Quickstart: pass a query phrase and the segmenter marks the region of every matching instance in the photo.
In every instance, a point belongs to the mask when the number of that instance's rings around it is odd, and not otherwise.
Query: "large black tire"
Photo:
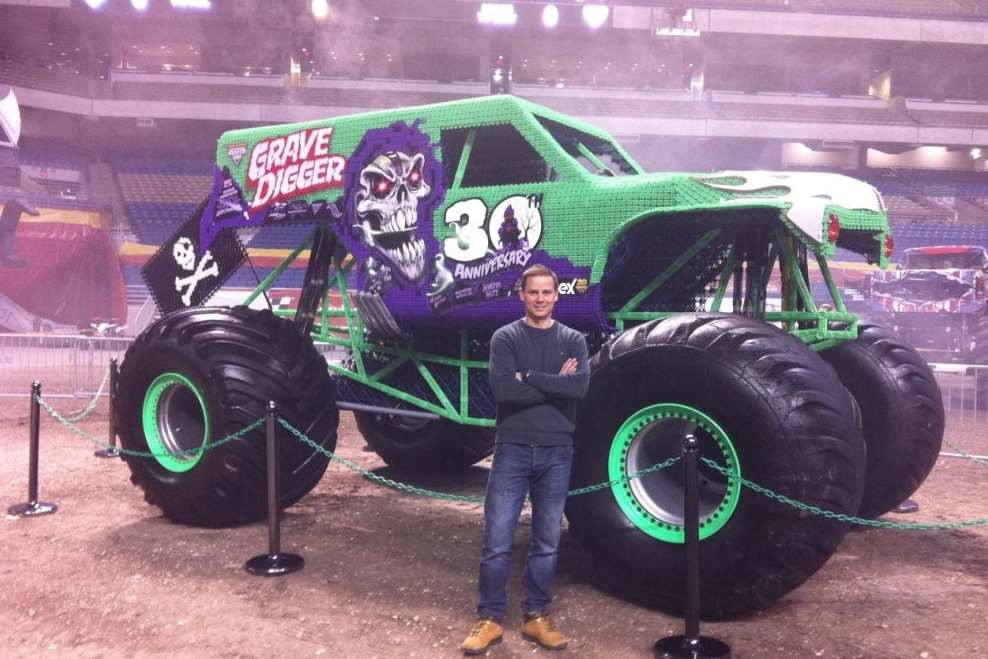
[[[370,447],[390,466],[403,470],[429,473],[458,471],[466,468],[492,454],[495,431],[491,428],[466,426],[444,419],[431,419],[392,415],[355,410],[354,414],[358,428]]]
[[[858,339],[823,351],[821,355],[837,372],[841,380],[855,398],[860,409],[867,450],[866,483],[859,514],[864,517],[878,517],[895,507],[917,490],[934,466],[942,443],[945,422],[942,396],[934,375],[920,354],[885,328],[862,323]]]
[[[580,410],[576,431],[572,487],[581,487],[613,479],[680,454],[684,434],[694,432],[700,441],[701,456],[740,468],[742,476],[789,497],[839,513],[857,512],[863,487],[865,448],[847,395],[833,370],[797,338],[765,323],[740,316],[707,313],[676,316],[635,327],[608,344],[593,358],[590,391]],[[701,464],[701,603],[704,617],[722,618],[764,608],[806,580],[827,561],[847,532],[847,524],[804,512],[754,492]],[[685,583],[682,525],[682,467],[676,466],[603,491],[570,497],[565,510],[573,533],[608,570],[607,579],[621,590],[674,615],[682,611]]]
[[[248,522],[266,516],[266,451],[264,427],[218,447],[191,454],[166,455],[181,450],[199,448],[236,432],[264,415],[269,401],[277,403],[277,413],[329,452],[335,449],[339,414],[335,404],[335,387],[323,358],[294,324],[265,311],[237,308],[194,308],[173,313],[150,325],[129,348],[121,365],[117,406],[117,424],[122,448],[162,454],[159,458],[125,456],[135,484],[143,489],[147,502],[157,506],[173,521],[197,526],[220,527]],[[311,490],[324,474],[329,460],[324,453],[302,443],[277,424],[282,508],[291,505]]]

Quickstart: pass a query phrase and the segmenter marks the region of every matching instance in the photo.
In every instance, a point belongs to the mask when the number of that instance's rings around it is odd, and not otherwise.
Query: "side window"
[[[634,175],[639,172],[620,153],[612,142],[586,133],[540,116],[535,116],[564,150],[576,160],[590,173],[601,175]]]
[[[464,187],[487,186],[542,182],[554,179],[551,169],[545,161],[512,125],[505,125],[478,127],[462,184]]]
[[[455,175],[469,130],[465,128],[460,129],[446,129],[441,131],[441,154],[443,165],[443,178],[446,190],[451,188],[454,182]]]

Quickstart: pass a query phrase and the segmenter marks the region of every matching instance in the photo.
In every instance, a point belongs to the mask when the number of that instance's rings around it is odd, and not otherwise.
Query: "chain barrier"
[[[485,496],[475,495],[455,495],[422,488],[383,477],[337,455],[312,440],[285,420],[279,416],[278,423],[294,436],[299,441],[313,449],[337,461],[348,469],[384,486],[426,497],[468,503],[483,503]],[[681,459],[678,455],[645,469],[630,474],[625,477],[590,486],[569,491],[567,496],[574,496],[599,490],[670,467]]]
[[[466,503],[483,503],[484,497],[480,495],[457,495],[440,492],[403,483],[374,473],[338,455],[315,442],[282,418],[278,416],[278,422],[300,441],[356,473],[372,481],[390,488],[422,496]],[[120,454],[143,458],[170,457],[194,454],[202,450],[211,450],[238,439],[262,426],[266,419],[262,416],[249,425],[230,435],[200,447],[166,452],[157,452],[139,451],[116,447]],[[575,496],[609,488],[619,483],[626,482],[669,467],[680,460],[679,456],[675,456],[662,462],[624,477],[570,491],[568,496]],[[75,425],[76,421],[59,413],[42,396],[38,395],[34,398],[52,417],[64,425],[75,434],[101,448],[109,448],[111,446]]]
[[[869,519],[832,511],[799,501],[744,478],[708,458],[700,457],[703,463],[730,479],[739,481],[744,486],[759,494],[802,511],[838,521],[863,526],[904,530],[951,530],[988,525],[988,518],[979,518],[957,522],[929,523],[918,522],[914,523]],[[386,487],[416,495],[450,501],[475,504],[483,503],[485,496],[449,494],[412,485],[379,475],[338,455],[312,440],[279,415],[277,422],[299,441],[365,478]],[[121,454],[144,458],[169,457],[193,454],[214,449],[236,440],[261,427],[266,419],[262,416],[247,426],[225,437],[200,447],[160,453],[117,448]],[[108,444],[74,425],[92,411],[107,381],[105,377],[92,403],[80,415],[66,416],[59,413],[39,394],[34,399],[53,417],[79,436],[102,448],[110,448]],[[568,491],[568,496],[577,496],[603,490],[669,468],[681,460],[680,456],[674,456],[647,468],[616,479]],[[988,468],[988,461],[969,455],[944,438],[946,445],[967,459]]]
[[[861,518],[820,508],[797,500],[774,491],[744,478],[708,458],[700,458],[703,463],[727,477],[733,480],[739,480],[741,484],[762,495],[803,511],[827,518],[858,525],[879,528],[888,528],[904,530],[951,530],[976,526],[988,525],[988,517],[949,523],[909,523]]]
[[[67,423],[77,423],[87,418],[95,409],[98,405],[100,399],[109,380],[110,374],[110,369],[106,369],[102,380],[96,392],[91,400],[84,409],[78,412],[73,412],[61,416]]]
[[[972,456],[946,439],[942,439],[944,444],[962,457],[978,464],[988,469],[988,460],[980,457]]]
[[[127,449],[120,447],[113,447],[82,429],[78,427],[71,421],[59,413],[38,394],[35,399],[52,417],[64,425],[75,434],[101,448],[116,448],[119,454],[145,458],[172,457],[190,455],[203,451],[211,450],[241,438],[247,434],[261,427],[265,420],[263,416],[241,429],[221,439],[212,442],[208,442],[202,446],[174,451],[158,452],[140,451]]]

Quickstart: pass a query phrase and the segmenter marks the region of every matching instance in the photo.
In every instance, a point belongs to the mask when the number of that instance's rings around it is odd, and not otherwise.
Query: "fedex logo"
[[[560,295],[581,295],[587,292],[589,285],[587,278],[578,278],[568,281],[560,281],[558,288]]]

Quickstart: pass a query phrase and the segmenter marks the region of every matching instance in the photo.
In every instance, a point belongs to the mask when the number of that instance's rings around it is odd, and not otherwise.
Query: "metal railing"
[[[29,398],[32,380],[41,380],[45,381],[46,397],[53,398],[86,399],[96,394],[107,372],[111,358],[121,360],[132,339],[123,337],[109,337],[45,334],[0,334],[0,398]]]
[[[113,357],[121,363],[125,352],[133,340],[129,337],[109,337],[74,335],[34,334],[0,334],[0,398],[29,398],[32,381],[41,380],[45,385],[45,397],[51,399],[86,399],[96,394]],[[335,346],[316,343],[317,349],[328,362],[340,362],[345,355],[344,351]]]
[[[942,363],[930,363],[941,390],[945,409],[948,419],[960,419],[982,421],[988,421],[988,365],[973,365]]]

